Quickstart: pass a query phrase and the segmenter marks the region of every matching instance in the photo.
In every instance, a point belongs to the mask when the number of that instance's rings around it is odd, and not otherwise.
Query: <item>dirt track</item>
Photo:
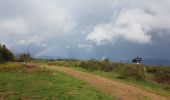
[[[110,80],[106,78],[98,76],[88,73],[74,70],[67,67],[49,67],[49,66],[47,67],[58,71],[63,72],[71,76],[84,81],[90,85],[96,88],[105,92],[110,95],[114,96],[116,99],[117,100],[169,100],[169,99],[158,95],[148,91],[142,89],[137,87],[126,84],[116,81]]]

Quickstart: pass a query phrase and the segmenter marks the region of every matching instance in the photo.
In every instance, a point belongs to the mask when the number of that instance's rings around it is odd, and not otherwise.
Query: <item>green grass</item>
[[[160,95],[170,97],[170,84],[166,84],[160,83],[160,84],[153,80],[155,78],[155,74],[151,73],[147,74],[147,76],[148,80],[142,79],[139,77],[132,77],[136,75],[135,72],[134,68],[135,66],[131,64],[116,63],[112,63],[112,65],[105,63],[107,62],[91,61],[84,61],[87,63],[80,63],[83,61],[53,61],[55,62],[51,61],[53,62],[43,62],[43,64],[47,65],[58,66],[62,66],[69,67],[73,69],[90,73],[104,77],[114,80],[119,81],[123,83],[129,84],[140,88],[145,89],[149,91],[153,92]],[[127,71],[127,74],[122,74],[121,72],[126,73]],[[152,71],[152,67],[148,67],[151,68],[150,71]],[[128,69],[129,69],[129,71],[125,70]],[[164,70],[168,70],[167,68]],[[159,72],[159,69],[155,69],[158,70]],[[41,61],[40,64],[42,63]],[[131,76],[126,76],[129,75]],[[131,70],[132,68],[132,72]],[[115,69],[112,69],[113,68]],[[94,70],[91,70],[92,69]],[[138,73],[137,74],[138,76]]]
[[[35,72],[31,73],[16,71],[9,72],[7,71],[0,71],[0,99],[11,100],[113,100],[113,97],[111,97],[102,92],[99,91],[94,88],[87,85],[82,81],[78,80],[74,78],[59,72],[53,72],[51,71],[50,73],[44,72],[39,73]]]
[[[107,72],[100,70],[98,70],[90,71],[80,67],[69,67],[75,70],[86,72],[94,74],[100,76],[108,78],[114,80],[118,81],[132,85],[137,86],[135,87],[143,88],[149,91],[151,91],[157,94],[164,96],[170,97],[170,91],[168,90],[163,89],[163,88],[164,87],[159,84],[153,81],[146,80],[144,81],[139,81],[132,78],[122,79],[119,78],[119,74],[111,72]]]

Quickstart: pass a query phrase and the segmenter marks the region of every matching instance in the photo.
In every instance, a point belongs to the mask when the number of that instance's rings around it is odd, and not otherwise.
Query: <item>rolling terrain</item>
[[[62,72],[66,73],[67,74],[76,78],[84,81],[90,85],[95,87],[100,90],[105,92],[110,95],[114,96],[117,100],[168,100],[169,98],[164,97],[151,92],[152,91],[148,91],[144,89],[143,89],[130,85],[116,81],[110,80],[106,78],[102,77],[87,73],[79,71],[76,71],[67,67],[63,67],[50,66],[46,67],[48,68]]]

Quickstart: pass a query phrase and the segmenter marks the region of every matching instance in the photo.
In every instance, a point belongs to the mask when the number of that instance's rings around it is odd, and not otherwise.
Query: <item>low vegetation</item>
[[[110,62],[109,60],[99,61],[94,60],[84,61],[66,61],[62,60],[64,61],[53,61],[45,62],[43,63],[48,63],[48,65],[64,66],[69,67],[73,67],[77,69],[82,68],[89,72],[97,74],[102,76],[107,77],[134,84],[143,88],[147,88],[153,90],[154,90],[159,94],[170,96],[170,67],[161,66],[159,67],[148,66],[144,65],[129,64]],[[146,74],[143,69],[143,68],[146,68]]]
[[[6,47],[7,46],[3,44],[2,46],[0,43],[0,63],[4,63],[10,61],[23,62],[30,61],[32,59],[30,53],[29,52],[27,53],[22,53],[14,56],[14,54]]]
[[[6,63],[0,64],[0,100],[82,100],[83,97],[83,100],[113,100],[113,98],[108,96],[101,92],[93,88],[88,86],[83,82],[81,81],[66,75],[62,73],[46,69],[47,68],[41,68],[37,65],[33,64],[19,63],[10,62]]]
[[[30,53],[29,52],[27,53],[22,53],[15,57],[15,61],[19,62],[23,62],[30,61],[32,59]]]

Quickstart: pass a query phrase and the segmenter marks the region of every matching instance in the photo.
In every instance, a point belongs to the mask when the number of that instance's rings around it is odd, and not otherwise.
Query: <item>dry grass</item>
[[[21,63],[15,62],[10,62],[6,63],[0,64],[0,72],[17,72],[32,73],[39,73],[37,74],[46,73],[51,73],[51,71],[46,69],[47,68],[40,68],[38,65],[34,64]]]

